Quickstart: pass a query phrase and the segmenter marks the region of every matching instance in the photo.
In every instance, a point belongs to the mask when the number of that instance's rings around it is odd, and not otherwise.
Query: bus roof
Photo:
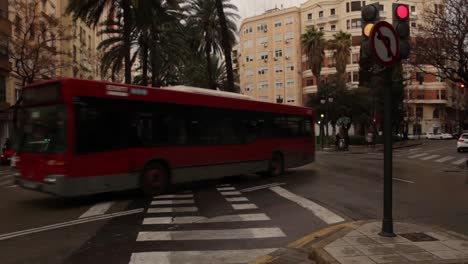
[[[294,114],[313,114],[312,109],[305,107],[257,101],[250,97],[245,95],[221,91],[210,90],[196,87],[184,86],[171,86],[158,88],[101,81],[76,79],[74,78],[62,78],[58,79],[43,81],[27,85],[25,89],[48,84],[60,82],[64,85],[64,100],[71,102],[72,97],[86,96],[91,97],[109,98],[131,100],[152,101],[202,106],[248,110],[267,112],[272,112]],[[120,90],[121,87],[126,92],[115,91],[115,89]],[[110,92],[108,89],[114,89]]]

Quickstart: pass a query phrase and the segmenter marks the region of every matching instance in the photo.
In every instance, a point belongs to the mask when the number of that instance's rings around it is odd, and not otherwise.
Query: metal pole
[[[385,70],[384,87],[384,160],[384,205],[382,230],[379,234],[380,236],[389,237],[395,237],[393,230],[392,207],[392,151],[393,153],[392,144],[392,90],[393,82],[392,77],[393,67],[389,67]]]

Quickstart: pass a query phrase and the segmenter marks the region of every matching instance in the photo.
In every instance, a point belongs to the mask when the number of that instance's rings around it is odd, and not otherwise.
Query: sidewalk
[[[369,152],[382,152],[383,150],[383,144],[376,144],[375,146],[359,145],[350,145],[350,149],[349,152],[354,153]],[[395,142],[393,145],[393,149],[399,149],[412,147],[419,146],[423,144],[423,141],[419,140],[411,140],[413,141],[409,141]],[[330,145],[330,147],[326,148],[326,146],[323,150],[323,151],[330,152],[335,152],[336,150],[334,145]],[[317,145],[317,149],[321,152],[320,146],[321,145]]]
[[[397,236],[393,238],[382,237],[377,234],[381,231],[381,222],[371,221],[358,221],[356,222],[349,222],[331,226],[302,238],[285,247],[278,250],[251,263],[252,264],[284,264],[288,263],[301,264],[364,264],[387,263],[410,264],[468,264],[468,237],[460,234],[437,227],[404,223],[394,223],[394,230]]]

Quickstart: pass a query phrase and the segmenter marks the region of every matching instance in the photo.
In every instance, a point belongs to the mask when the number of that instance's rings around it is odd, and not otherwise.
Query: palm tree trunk
[[[125,83],[127,84],[131,84],[131,35],[131,15],[130,0],[122,0],[122,4],[124,19],[123,33],[125,52],[124,64],[125,64],[124,70],[125,72]]]
[[[208,89],[210,89],[215,90],[216,88],[214,84],[213,79],[211,65],[211,57],[210,46],[211,42],[209,41],[207,37],[205,37],[206,43],[207,47],[206,45],[205,51],[206,61],[207,65],[206,66],[208,81]]]
[[[224,53],[226,70],[227,74],[227,90],[231,92],[239,92],[234,85],[234,78],[232,62],[231,51],[232,50],[231,45],[229,41],[228,29],[225,16],[222,0],[216,0],[216,6],[221,28],[221,37],[222,45]]]
[[[142,62],[142,84],[143,86],[147,86],[148,84],[148,46],[147,39],[145,38],[143,38],[141,42],[141,46],[142,50],[141,49],[142,54],[142,58],[141,56]]]

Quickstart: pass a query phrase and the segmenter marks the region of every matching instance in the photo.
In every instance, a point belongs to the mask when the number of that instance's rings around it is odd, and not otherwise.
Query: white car
[[[408,139],[411,140],[415,140],[420,138],[420,136],[419,135],[409,134],[408,135]]]
[[[463,133],[460,137],[457,142],[457,150],[458,152],[462,152],[467,149],[468,149],[468,133]]]
[[[423,137],[427,139],[438,139],[438,137],[436,137],[436,135],[430,132],[426,132]]]
[[[440,135],[440,139],[453,139],[453,136],[451,134],[447,133],[443,133]]]

